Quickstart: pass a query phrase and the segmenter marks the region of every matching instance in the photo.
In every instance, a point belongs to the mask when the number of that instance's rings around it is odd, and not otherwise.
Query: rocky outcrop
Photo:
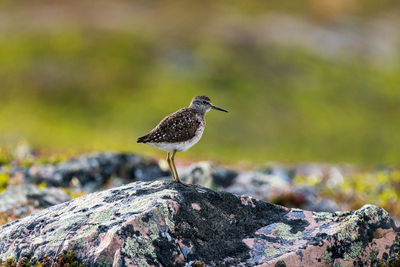
[[[40,188],[34,185],[28,184],[22,184],[20,185],[10,185],[0,196],[0,225],[15,219],[20,218],[48,207],[65,202],[71,199],[66,193],[59,189],[55,188]]]
[[[379,263],[399,263],[400,227],[396,226],[386,211],[378,207],[367,205],[359,210],[350,212],[321,213],[286,208],[244,196],[240,197],[224,192],[217,192],[198,186],[187,187],[168,181],[139,182],[100,192],[89,194],[74,200],[51,207],[32,215],[0,227],[0,256],[2,260],[16,261],[26,258],[32,262],[38,261],[49,262],[55,261],[59,254],[68,254],[72,251],[77,263],[83,263],[87,266],[124,266],[128,265],[143,266],[150,265],[161,266],[233,266],[237,265],[248,266],[260,265],[267,266],[375,266]]]
[[[244,171],[238,172],[231,170],[218,167],[209,162],[200,162],[179,170],[183,180],[188,183],[201,185],[209,188],[221,190],[233,193],[237,195],[247,195],[260,200],[269,201],[289,207],[295,207],[307,210],[316,211],[325,211],[334,212],[342,209],[333,200],[321,197],[317,188],[308,186],[298,186],[292,183],[294,172],[289,169],[269,167],[258,171]]]
[[[104,189],[107,184],[111,187],[134,181],[150,181],[163,176],[168,175],[168,173],[161,170],[156,160],[138,155],[122,153],[105,152],[79,156],[62,163],[53,164],[35,165],[29,168],[22,170],[25,181],[29,183],[45,183],[49,186],[64,187],[75,186],[86,192],[92,192]]]

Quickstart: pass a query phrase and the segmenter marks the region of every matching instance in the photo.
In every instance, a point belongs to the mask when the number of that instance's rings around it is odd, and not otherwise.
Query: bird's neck
[[[193,110],[204,118],[206,113],[208,112],[205,110],[198,109],[191,106],[188,107]]]

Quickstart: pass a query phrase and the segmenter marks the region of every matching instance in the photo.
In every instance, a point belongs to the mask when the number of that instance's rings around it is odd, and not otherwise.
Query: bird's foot
[[[190,187],[191,185],[192,184],[188,184],[182,181],[178,178],[174,179],[176,178],[172,179],[176,182],[181,184],[187,187]]]

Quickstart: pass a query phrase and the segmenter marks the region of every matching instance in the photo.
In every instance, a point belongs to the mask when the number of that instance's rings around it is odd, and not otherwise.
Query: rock
[[[291,186],[289,182],[277,176],[272,175],[254,171],[249,171],[240,173],[238,177],[235,179],[235,183],[230,186],[226,188],[226,191],[239,195],[248,195],[255,198],[265,200],[271,200],[282,193],[287,191]]]
[[[0,225],[6,222],[10,219],[14,219],[22,217],[32,213],[54,205],[68,201],[70,198],[66,193],[59,189],[55,188],[38,188],[37,186],[29,184],[24,184],[20,185],[10,185],[0,196]]]
[[[149,266],[205,266],[252,266],[256,265],[273,266],[366,266],[399,262],[400,240],[400,227],[396,226],[386,211],[378,207],[368,205],[354,212],[320,213],[286,208],[248,197],[239,197],[226,192],[217,192],[198,186],[187,187],[170,181],[156,181],[154,182],[138,182],[105,191],[89,194],[65,203],[60,204],[0,227],[0,258],[4,261],[11,258],[17,261],[25,257],[34,263],[43,259],[47,262],[56,260],[58,255],[72,251],[77,263],[83,263],[87,266]]]
[[[334,200],[321,197],[319,192],[317,191],[319,190],[314,187],[306,186],[303,186],[299,187],[293,187],[291,190],[292,194],[296,194],[301,196],[304,198],[304,202],[300,205],[301,209],[320,212],[331,212],[340,211],[341,209],[337,203]]]
[[[293,169],[279,164],[278,163],[274,163],[270,162],[272,163],[268,163],[263,166],[260,167],[259,170],[261,173],[277,176],[282,179],[288,182],[293,180],[295,173]]]
[[[194,184],[204,186],[208,188],[221,187],[226,187],[232,184],[235,178],[237,177],[238,173],[232,170],[217,167],[209,162],[199,162],[192,165],[185,169],[181,169],[182,173],[182,180],[190,184]]]
[[[342,209],[333,200],[320,197],[317,188],[306,186],[301,186],[301,187],[293,185],[285,176],[281,175],[265,174],[272,172],[268,171],[260,172],[252,171],[240,173],[231,186],[224,189],[227,191],[239,195],[248,195],[254,198],[272,202],[289,207],[295,207],[307,210],[316,211],[322,211],[333,212]]]
[[[107,152],[80,156],[54,165],[49,164],[29,167],[25,172],[25,178],[27,182],[38,183],[44,182],[50,186],[67,187],[73,184],[78,186],[86,192],[92,192],[103,188],[107,183],[114,184],[126,183],[139,180],[149,181],[168,174],[162,171],[155,160],[134,154],[115,153]],[[117,179],[116,181],[110,181],[111,177]],[[123,181],[118,180],[122,177]]]

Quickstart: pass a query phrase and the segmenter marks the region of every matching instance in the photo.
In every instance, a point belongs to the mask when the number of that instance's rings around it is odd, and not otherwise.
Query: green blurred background
[[[12,146],[24,141],[41,150],[82,152],[96,150],[115,150],[132,151],[160,157],[165,155],[154,148],[136,143],[136,139],[154,126],[166,115],[188,104],[194,95],[208,95],[215,104],[229,110],[229,114],[210,112],[207,116],[208,127],[200,143],[178,157],[188,159],[211,159],[229,163],[277,161],[290,162],[308,161],[325,162],[349,162],[367,165],[400,163],[400,29],[399,24],[400,2],[387,0],[229,1],[0,1],[0,146]]]

